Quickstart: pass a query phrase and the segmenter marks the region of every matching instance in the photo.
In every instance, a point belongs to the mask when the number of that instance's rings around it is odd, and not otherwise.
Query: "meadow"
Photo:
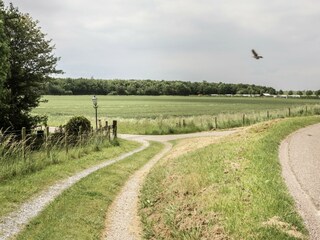
[[[119,132],[124,133],[155,134],[182,133],[209,130],[217,128],[221,129],[246,125],[274,118],[280,118],[288,116],[317,114],[320,110],[320,100],[316,99],[295,99],[273,98],[224,97],[192,96],[184,97],[182,96],[98,96],[98,118],[103,121],[119,120]],[[48,126],[58,126],[66,124],[69,119],[73,116],[80,115],[87,117],[93,124],[95,115],[93,105],[91,100],[92,96],[43,96],[49,102],[42,102],[39,107],[32,112],[36,114],[48,115]]]

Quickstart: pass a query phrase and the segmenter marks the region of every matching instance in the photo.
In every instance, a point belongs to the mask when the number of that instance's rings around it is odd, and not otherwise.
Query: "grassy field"
[[[208,130],[216,128],[214,116],[218,118],[218,128],[227,128],[241,126],[243,123],[243,114],[246,114],[246,118],[245,125],[251,124],[257,122],[267,119],[267,110],[269,113],[269,118],[276,118],[288,115],[288,108],[291,108],[291,115],[310,113],[317,105],[319,109],[320,100],[314,99],[249,98],[193,96],[186,97],[176,96],[98,96],[98,118],[103,121],[119,120],[119,132],[124,133],[156,134],[181,133]],[[90,119],[94,124],[94,111],[91,100],[92,96],[44,96],[44,99],[50,100],[46,103],[41,103],[39,107],[34,110],[35,114],[47,115],[49,118],[48,125],[53,126],[63,125],[73,116],[78,115],[82,115]],[[185,125],[182,124],[185,119]]]
[[[294,131],[305,126],[320,122],[320,117],[304,117],[275,120],[258,124],[247,130],[234,136],[225,138],[221,142],[173,159],[169,156],[160,161],[148,176],[142,192],[141,205],[141,212],[144,224],[146,239],[282,239],[305,239],[308,234],[301,219],[297,213],[292,198],[289,194],[282,178],[278,157],[278,147],[281,140]]]

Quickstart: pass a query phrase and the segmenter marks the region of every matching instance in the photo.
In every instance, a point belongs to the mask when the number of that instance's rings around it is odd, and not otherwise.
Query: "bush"
[[[91,125],[90,121],[86,118],[82,116],[78,116],[71,118],[65,126],[65,128],[69,135],[79,136],[79,130],[81,126],[82,133],[84,133],[89,132],[91,129]]]

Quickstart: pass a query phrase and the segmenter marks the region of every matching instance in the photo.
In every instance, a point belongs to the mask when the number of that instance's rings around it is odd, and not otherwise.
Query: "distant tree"
[[[240,89],[236,92],[239,94],[249,94],[249,90],[247,88],[243,88],[241,89]]]
[[[4,33],[9,49],[9,56],[8,60],[10,67],[5,79],[3,87],[5,94],[5,99],[2,99],[2,106],[8,106],[1,109],[0,122],[0,128],[9,128],[13,130],[18,130],[23,127],[32,128],[46,118],[38,116],[30,115],[31,110],[39,105],[40,98],[45,88],[45,84],[50,74],[62,72],[56,69],[56,65],[58,58],[53,55],[54,46],[51,44],[51,40],[46,40],[45,35],[37,25],[39,23],[33,20],[29,14],[22,13],[10,3],[9,7],[4,9],[2,4],[1,11],[4,16]]]
[[[278,92],[279,95],[283,95],[284,94],[283,90],[280,89]]]
[[[317,96],[319,96],[320,94],[320,90],[317,90],[313,93]]]
[[[297,91],[297,95],[298,95],[302,96],[303,94],[303,92],[301,91]]]
[[[288,95],[293,95],[293,91],[291,90],[289,90],[288,93]]]
[[[306,93],[307,96],[309,96],[313,95],[313,91],[311,90],[307,90]]]
[[[266,93],[268,93],[272,95],[276,95],[276,90],[273,88],[267,88],[266,91]]]

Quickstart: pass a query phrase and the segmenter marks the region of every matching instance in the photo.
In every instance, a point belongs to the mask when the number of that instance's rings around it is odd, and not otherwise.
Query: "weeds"
[[[41,170],[49,165],[58,164],[69,159],[78,158],[93,151],[99,151],[103,148],[115,146],[119,146],[119,142],[116,140],[108,141],[108,139],[100,134],[90,133],[81,137],[81,139],[75,139],[70,135],[68,140],[69,146],[66,147],[65,142],[65,136],[60,134],[51,134],[47,141],[41,141],[36,143],[37,139],[30,136],[24,141],[19,141],[15,140],[13,135],[1,135],[0,152],[0,181],[20,175],[22,175]]]

